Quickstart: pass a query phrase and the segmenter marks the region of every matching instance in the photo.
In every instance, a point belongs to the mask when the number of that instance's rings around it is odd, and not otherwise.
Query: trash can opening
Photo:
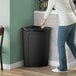
[[[22,30],[31,31],[35,32],[33,31],[38,32],[50,31],[52,29],[49,27],[44,27],[42,30],[40,26],[25,26],[27,27],[23,27]]]

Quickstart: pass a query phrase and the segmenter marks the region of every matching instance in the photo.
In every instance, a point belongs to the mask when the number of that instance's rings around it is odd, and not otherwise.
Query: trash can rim
[[[27,27],[23,27],[22,30],[27,31],[35,31],[33,32],[38,31],[38,32],[41,31],[50,31],[51,29],[51,27],[44,27],[42,30],[40,26],[25,26]]]

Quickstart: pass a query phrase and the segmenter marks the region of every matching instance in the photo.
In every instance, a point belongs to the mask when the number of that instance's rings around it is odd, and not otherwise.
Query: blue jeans
[[[62,71],[66,71],[67,69],[67,63],[66,56],[65,45],[65,41],[69,47],[70,48],[73,55],[76,60],[76,45],[75,47],[74,41],[75,31],[76,23],[74,24],[72,24],[68,26],[59,26],[58,31],[58,47],[59,57],[59,61],[60,65],[59,65],[58,69]]]

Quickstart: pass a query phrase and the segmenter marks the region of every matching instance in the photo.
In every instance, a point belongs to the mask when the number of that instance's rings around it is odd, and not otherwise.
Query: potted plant
[[[39,0],[39,9],[43,11],[46,10],[46,9],[48,5],[48,0]]]
[[[48,5],[48,0],[39,0],[39,8],[41,11],[45,11]],[[55,8],[52,9],[55,10]]]

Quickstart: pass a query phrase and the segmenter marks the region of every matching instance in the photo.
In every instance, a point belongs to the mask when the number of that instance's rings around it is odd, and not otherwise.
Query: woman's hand
[[[46,21],[46,19],[43,19],[39,25],[41,27],[43,27],[45,25]]]

